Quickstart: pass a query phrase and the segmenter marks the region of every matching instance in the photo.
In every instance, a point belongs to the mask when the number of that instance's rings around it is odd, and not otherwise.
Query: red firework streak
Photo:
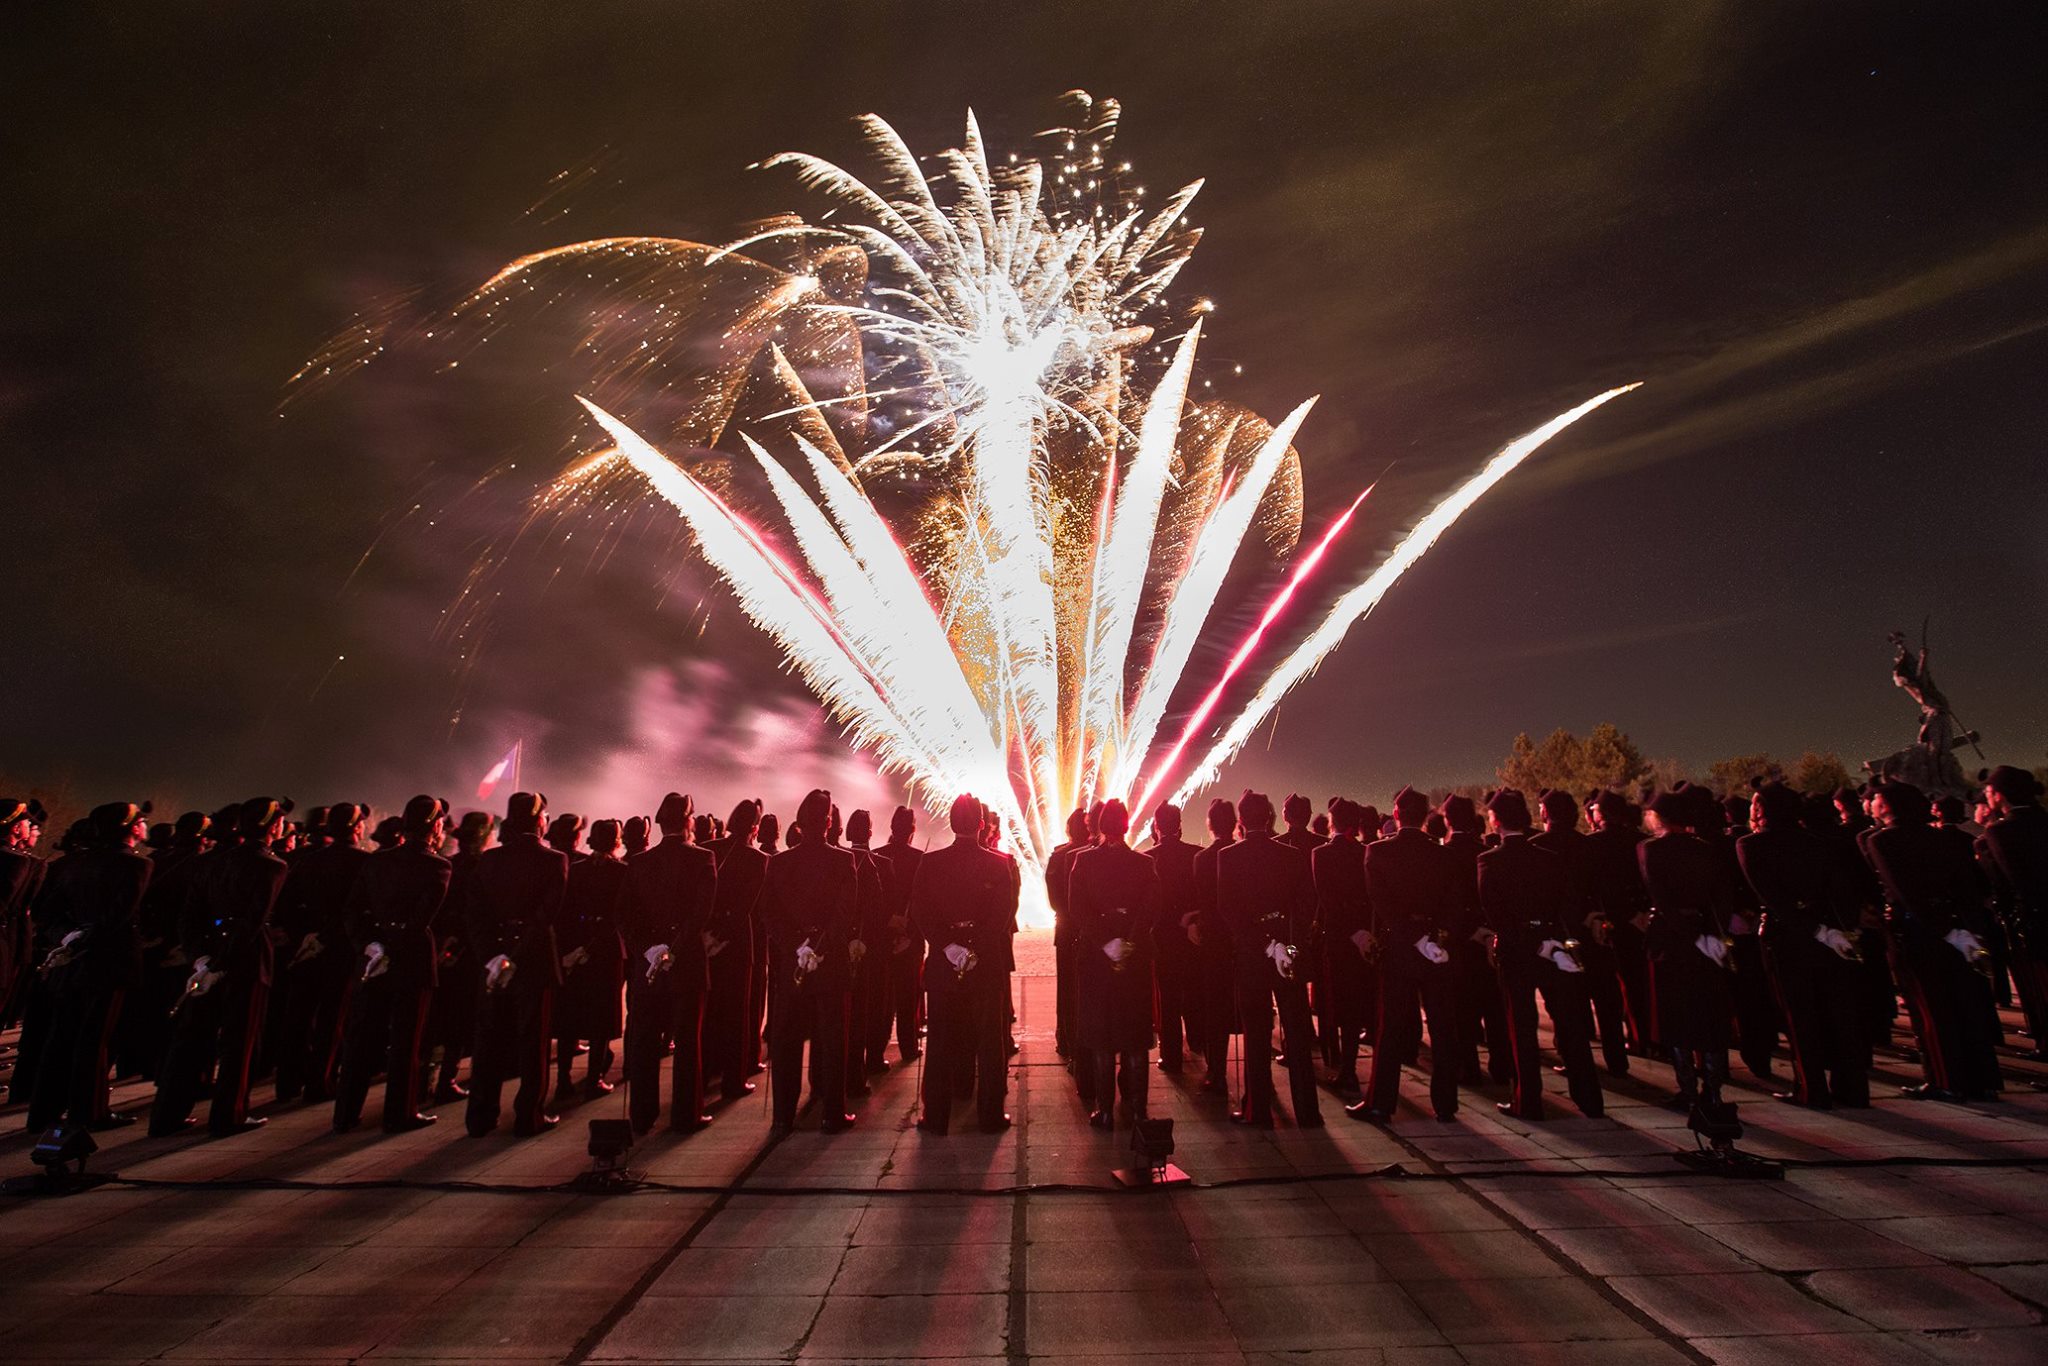
[[[1151,799],[1177,764],[1190,741],[1220,703],[1228,685],[1259,648],[1265,631],[1273,624],[1372,491],[1376,483],[1365,488],[1296,567],[1286,583],[1269,604],[1261,619],[1227,664],[1220,679],[1189,718],[1179,738],[1157,768],[1134,808],[1137,812],[1149,809]]]

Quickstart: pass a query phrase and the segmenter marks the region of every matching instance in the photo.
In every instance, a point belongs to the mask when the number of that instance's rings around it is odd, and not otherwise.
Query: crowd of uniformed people
[[[750,799],[720,820],[670,792],[651,818],[583,820],[522,791],[495,817],[420,795],[380,822],[355,802],[295,812],[266,797],[153,825],[147,807],[113,802],[70,825],[45,858],[40,803],[0,797],[0,1024],[21,1024],[8,1095],[32,1130],[142,1123],[159,1136],[202,1123],[217,1137],[253,1128],[251,1085],[270,1077],[278,1102],[330,1105],[335,1130],[357,1129],[380,1076],[385,1131],[418,1129],[458,1102],[471,1136],[499,1128],[530,1136],[623,1082],[634,1128],[697,1132],[768,1069],[776,1135],[814,1109],[826,1134],[848,1128],[875,1075],[923,1058],[920,1129],[945,1134],[968,1097],[975,1126],[1002,1131],[1014,1034],[1011,976],[1022,874],[991,811],[969,794],[951,804],[949,842],[927,850],[910,808],[896,808],[880,844],[871,817],[811,791],[784,823]],[[1603,1080],[1647,1056],[1673,1065],[1678,1108],[1717,1107],[1734,1058],[1798,1106],[1868,1106],[1874,1049],[1891,1047],[1903,1012],[1924,1100],[1994,1100],[2002,1089],[2000,1005],[2017,1005],[2033,1042],[2048,1034],[2048,820],[2033,773],[1999,766],[1967,800],[1888,781],[1814,798],[1773,782],[1734,798],[1682,784],[1638,802],[1616,791],[1394,796],[1386,814],[1348,798],[1212,801],[1205,845],[1186,839],[1180,809],[1159,805],[1142,841],[1121,801],[1074,812],[1044,871],[1055,922],[1057,1044],[1093,1126],[1109,1130],[1148,1117],[1149,1073],[1189,1071],[1245,1125],[1276,1122],[1275,1054],[1287,1073],[1291,1123],[1316,1127],[1326,1089],[1355,1120],[1393,1122],[1402,1068],[1427,1061],[1429,1109],[1454,1123],[1464,1091],[1492,1086],[1502,1112],[1542,1120],[1547,1066],[1581,1114],[1603,1113]],[[113,1111],[109,1088],[126,1077],[155,1084],[147,1115]],[[1551,1055],[1539,1045],[1538,1004],[1551,1023]]]

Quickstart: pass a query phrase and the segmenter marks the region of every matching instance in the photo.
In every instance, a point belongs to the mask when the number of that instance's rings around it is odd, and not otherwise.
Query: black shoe
[[[1199,1087],[1200,1091],[1206,1094],[1219,1095],[1227,1095],[1227,1086],[1220,1078],[1206,1078]]]
[[[1246,1127],[1269,1130],[1274,1127],[1274,1122],[1270,1115],[1256,1116],[1246,1111],[1239,1110],[1232,1113],[1230,1122]]]
[[[89,1126],[93,1132],[103,1132],[130,1127],[139,1122],[139,1116],[128,1113],[110,1112]]]
[[[1183,1070],[1183,1064],[1178,1062],[1170,1063],[1162,1058],[1157,1064],[1158,1071],[1166,1075],[1180,1075]]]
[[[863,1081],[856,1085],[847,1087],[847,1096],[854,1098],[865,1098],[872,1095],[872,1088]]]
[[[1345,1112],[1351,1119],[1361,1122],[1379,1125],[1391,1124],[1392,1115],[1388,1112],[1374,1107],[1368,1102],[1362,1100],[1345,1107]]]
[[[1005,1112],[997,1121],[979,1124],[980,1131],[986,1134],[999,1134],[1012,1127],[1012,1117]]]
[[[1091,1128],[1107,1131],[1113,1129],[1113,1122],[1112,1113],[1106,1109],[1099,1109],[1094,1111],[1089,1115],[1088,1122]]]
[[[431,1097],[435,1105],[443,1105],[467,1100],[470,1094],[468,1088],[455,1083],[447,1083],[437,1088]]]
[[[835,1119],[827,1119],[821,1123],[820,1128],[821,1132],[829,1135],[841,1133],[853,1128],[857,1121],[857,1115],[848,1113],[839,1116]]]
[[[1439,1124],[1453,1124],[1457,1122],[1457,1116],[1455,1111],[1436,1111],[1434,1117]]]
[[[1305,1130],[1325,1128],[1325,1122],[1320,1112],[1319,1111],[1296,1117],[1296,1127]]]
[[[693,1121],[687,1120],[672,1122],[669,1131],[683,1135],[689,1135],[697,1133],[710,1126],[713,1121],[713,1116],[709,1114],[698,1114]]]
[[[416,1131],[430,1126],[437,1122],[438,1116],[420,1112],[416,1112],[409,1117],[384,1122],[381,1129],[388,1134],[396,1134]]]
[[[514,1129],[515,1137],[533,1137],[552,1129],[560,1124],[560,1116],[544,1113],[536,1116],[531,1122],[520,1122],[515,1124]]]
[[[338,1135],[344,1135],[355,1131],[360,1126],[360,1117],[348,1119],[336,1119],[331,1126],[333,1132]]]
[[[267,1124],[267,1117],[246,1117],[238,1123],[218,1128],[210,1128],[209,1131],[214,1138],[230,1137],[258,1130]]]
[[[1902,1087],[1899,1093],[1905,1098],[1919,1100],[1954,1102],[1959,1098],[1953,1093],[1938,1087],[1931,1083],[1923,1083],[1918,1085]]]
[[[1774,1091],[1771,1096],[1776,1101],[1817,1110],[1827,1110],[1833,1108],[1833,1103],[1828,1097],[1815,1097],[1811,1099],[1803,1099],[1796,1092],[1784,1091]]]
[[[794,1127],[792,1123],[785,1121],[773,1121],[769,1129],[769,1137],[771,1141],[786,1137],[792,1133]]]
[[[922,1050],[913,1049],[899,1054],[899,1062],[906,1065],[917,1061],[922,1055]]]
[[[1525,1113],[1516,1107],[1512,1101],[1496,1102],[1495,1108],[1503,1115],[1528,1122],[1539,1122],[1542,1118],[1541,1112]],[[1452,1121],[1439,1114],[1439,1119],[1446,1123]]]
[[[884,1058],[876,1058],[868,1063],[866,1070],[870,1076],[884,1074],[890,1070],[890,1065]]]
[[[756,1084],[749,1082],[742,1082],[738,1088],[722,1091],[723,1099],[729,1102],[737,1102],[757,1092]]]
[[[918,1132],[929,1135],[942,1137],[947,1136],[948,1132],[946,1128],[925,1120],[921,1119],[916,1122],[915,1127]]]
[[[616,1090],[614,1084],[600,1077],[588,1079],[585,1083],[583,1089],[584,1095],[587,1100],[595,1100]]]

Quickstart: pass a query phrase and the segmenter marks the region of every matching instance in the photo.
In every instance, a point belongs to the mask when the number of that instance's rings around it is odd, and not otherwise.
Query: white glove
[[[316,931],[306,935],[302,938],[289,965],[294,965],[318,956],[326,947]]]
[[[848,942],[848,953],[850,962],[857,964],[863,960],[867,951],[865,941],[856,938]]]
[[[1552,939],[1546,939],[1540,943],[1536,950],[1537,956],[1544,958],[1552,958],[1555,953],[1563,950],[1563,942]]]
[[[1843,959],[1851,958],[1853,951],[1853,943],[1845,933],[1839,929],[1831,926],[1816,927],[1814,938]]]
[[[796,948],[795,955],[799,970],[806,974],[816,970],[822,961],[821,956],[806,942]]]
[[[943,951],[943,955],[953,967],[957,973],[965,973],[971,955],[969,950],[963,946],[956,944],[948,944]]]
[[[1361,956],[1369,954],[1373,944],[1373,938],[1369,930],[1361,929],[1352,933],[1350,939]]]
[[[1127,942],[1121,938],[1114,938],[1103,945],[1102,950],[1113,963],[1120,963],[1128,952]]]
[[[1733,936],[1745,936],[1753,933],[1754,929],[1745,915],[1740,912],[1732,912],[1728,919],[1728,935]]]
[[[389,962],[384,947],[380,942],[371,942],[365,949],[365,964],[362,974],[362,980],[367,981],[388,971]]]
[[[65,934],[60,943],[59,948],[69,948],[84,935],[82,930],[74,930]]]
[[[1419,954],[1432,964],[1442,964],[1449,961],[1449,953],[1431,937],[1425,935],[1417,940],[1414,946]]]
[[[203,955],[192,963],[193,971],[187,983],[186,991],[189,995],[196,996],[207,994],[217,983],[224,974],[210,968],[210,956]]]
[[[588,953],[586,948],[580,945],[562,958],[561,965],[565,971],[575,968],[588,960]]]
[[[1276,970],[1283,979],[1293,980],[1295,967],[1295,956],[1288,947],[1276,940],[1269,942],[1264,954],[1274,962]]]
[[[1695,947],[1717,965],[1724,964],[1727,952],[1727,946],[1718,935],[1704,934],[1695,939]]]
[[[673,958],[668,944],[664,943],[652,946],[642,955],[647,964],[646,981],[651,984],[659,973],[666,971],[672,966]]]
[[[1959,928],[1950,931],[1944,938],[1946,942],[1958,951],[1970,964],[1975,964],[1988,956],[1988,950],[1974,934],[1965,929]]]
[[[500,989],[507,985],[516,970],[516,965],[506,954],[500,953],[488,961],[485,965],[487,989],[495,990]]]
[[[1576,974],[1582,972],[1583,968],[1570,951],[1560,946],[1553,953],[1549,955],[1550,959],[1559,970],[1569,974]]]

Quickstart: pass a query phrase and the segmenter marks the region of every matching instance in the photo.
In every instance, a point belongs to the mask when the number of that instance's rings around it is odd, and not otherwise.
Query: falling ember
[[[1184,221],[1200,181],[1148,204],[1125,164],[1104,161],[1121,117],[1118,104],[1071,91],[1066,121],[994,168],[971,112],[962,145],[921,161],[879,117],[859,121],[877,171],[866,180],[808,154],[769,158],[831,207],[816,222],[786,214],[725,245],[622,236],[539,251],[511,263],[434,323],[435,345],[480,345],[505,329],[582,315],[571,357],[577,396],[610,443],[542,492],[540,507],[595,501],[607,477],[628,468],[677,514],[699,553],[849,734],[936,809],[970,790],[997,812],[1042,921],[1041,871],[1073,804],[1171,791],[1178,802],[1215,776],[1258,724],[1457,518],[1548,439],[1626,388],[1607,391],[1520,438],[1434,508],[1217,731],[1225,698],[1366,497],[1362,492],[1302,558],[1159,759],[1147,763],[1231,569],[1255,556],[1285,557],[1300,538],[1302,478],[1293,442],[1313,399],[1273,426],[1193,383],[1211,300],[1175,301],[1168,291],[1202,235]],[[368,362],[337,344],[317,358],[323,373]],[[358,344],[383,350],[384,329]]]

